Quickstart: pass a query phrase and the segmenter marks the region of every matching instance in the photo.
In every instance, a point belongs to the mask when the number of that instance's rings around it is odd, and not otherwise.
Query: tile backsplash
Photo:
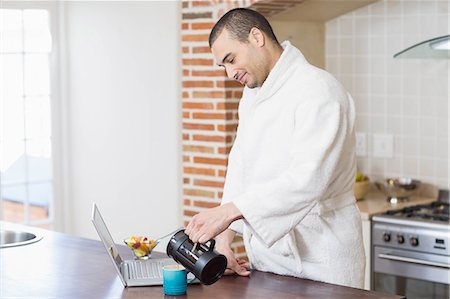
[[[353,96],[356,108],[356,131],[366,135],[366,154],[358,157],[358,169],[374,180],[389,177],[405,176],[419,179],[425,182],[437,185],[441,188],[449,188],[449,87],[449,60],[425,59],[393,59],[394,54],[416,43],[436,37],[449,34],[449,12],[450,0],[440,1],[398,1],[387,0],[377,2],[334,19],[326,23],[326,69],[335,75]],[[391,158],[380,158],[374,149],[374,136],[380,135],[393,136],[393,152]]]

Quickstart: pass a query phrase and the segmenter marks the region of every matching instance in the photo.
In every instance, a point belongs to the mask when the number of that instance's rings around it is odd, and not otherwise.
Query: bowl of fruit
[[[354,192],[354,193],[356,200],[362,200],[367,193],[368,193],[369,187],[369,178],[365,175],[359,172],[357,172],[355,177]]]
[[[129,238],[124,240],[124,242],[133,252],[135,259],[146,259],[150,258],[153,248],[155,248],[158,243],[154,240],[144,236],[133,236]]]

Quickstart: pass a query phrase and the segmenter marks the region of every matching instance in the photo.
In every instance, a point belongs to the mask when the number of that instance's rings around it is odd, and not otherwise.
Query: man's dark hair
[[[215,25],[212,30],[209,37],[209,46],[211,47],[223,30],[224,29],[228,30],[232,38],[244,43],[248,42],[248,35],[253,27],[257,28],[267,35],[269,39],[278,44],[279,44],[270,24],[262,14],[253,10],[245,8],[237,8],[229,11],[219,19],[219,20]]]

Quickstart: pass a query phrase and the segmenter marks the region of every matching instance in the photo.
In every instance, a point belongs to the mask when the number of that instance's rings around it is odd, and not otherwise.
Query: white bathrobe
[[[363,287],[365,260],[362,238],[361,219],[353,193],[355,169],[354,104],[350,96],[332,75],[309,64],[299,50],[287,42],[283,42],[284,51],[261,88],[245,88],[239,107],[239,123],[236,140],[230,153],[222,204],[232,201],[244,215],[244,220],[233,222],[230,228],[243,235],[246,251],[253,269],[355,287]]]

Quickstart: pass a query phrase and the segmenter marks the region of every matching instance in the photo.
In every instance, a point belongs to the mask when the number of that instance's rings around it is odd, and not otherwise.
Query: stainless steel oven
[[[405,296],[409,299],[442,298],[450,298],[449,288],[450,284],[450,227],[448,213],[448,202],[437,201],[429,205],[420,205],[400,210],[393,210],[373,218],[372,225],[372,278],[371,284],[372,290]]]

